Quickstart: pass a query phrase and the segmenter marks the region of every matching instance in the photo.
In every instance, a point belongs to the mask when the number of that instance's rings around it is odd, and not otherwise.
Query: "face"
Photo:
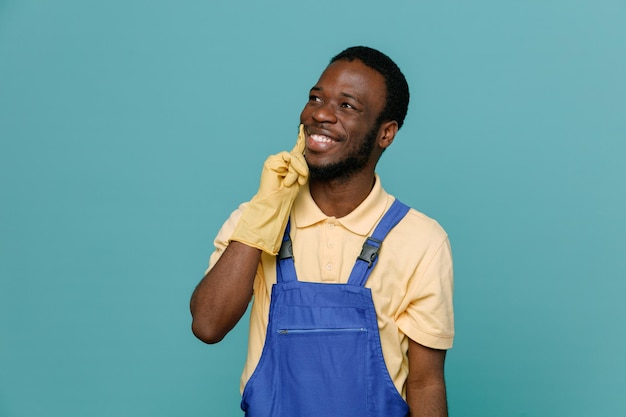
[[[306,134],[306,159],[309,166],[311,178],[320,179],[348,178],[368,167],[373,170],[382,149],[377,145],[380,134],[381,123],[376,122],[384,107],[386,98],[386,88],[383,76],[358,60],[352,61],[339,60],[328,66],[315,86],[311,89],[309,99],[299,118],[304,125]]]

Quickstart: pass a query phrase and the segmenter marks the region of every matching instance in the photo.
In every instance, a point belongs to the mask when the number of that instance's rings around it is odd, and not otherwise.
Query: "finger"
[[[299,177],[298,173],[292,170],[289,170],[286,174],[283,181],[283,186],[286,187],[290,187],[297,182]]]
[[[303,155],[299,154],[293,154],[291,159],[290,162],[290,168],[296,171],[299,175],[303,176],[307,176],[309,171],[308,170],[308,166],[305,159]]]
[[[291,156],[289,153],[285,152],[278,153],[280,154],[271,155],[267,158],[264,164],[264,168],[270,171],[279,172],[286,169],[288,167]]]
[[[296,154],[303,154],[305,149],[305,140],[304,125],[300,123],[298,138],[296,144],[292,150],[291,153]]]

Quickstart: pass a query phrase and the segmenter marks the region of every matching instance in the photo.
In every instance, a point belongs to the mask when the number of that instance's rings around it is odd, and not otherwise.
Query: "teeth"
[[[311,135],[311,137],[315,142],[326,143],[330,143],[332,140],[328,137],[324,135],[320,135],[314,134],[315,135]]]

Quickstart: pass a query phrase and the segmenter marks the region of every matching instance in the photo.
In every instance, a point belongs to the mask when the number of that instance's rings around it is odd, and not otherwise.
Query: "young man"
[[[386,55],[368,47],[352,47],[335,56],[313,88],[300,117],[300,133],[294,150],[269,157],[265,164],[258,193],[232,214],[217,236],[208,271],[191,298],[194,334],[206,343],[217,343],[234,327],[253,298],[247,361],[242,375],[243,407],[248,417],[359,416],[447,416],[444,370],[445,353],[453,343],[452,263],[448,236],[435,221],[405,206],[384,191],[374,168],[384,150],[391,145],[405,118],[409,99],[408,85],[401,71]]]

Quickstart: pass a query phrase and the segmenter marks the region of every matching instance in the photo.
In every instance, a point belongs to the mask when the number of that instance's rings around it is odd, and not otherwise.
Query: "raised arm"
[[[253,292],[253,285],[262,251],[276,256],[279,249],[292,206],[301,185],[306,183],[308,176],[308,167],[303,155],[305,140],[303,127],[301,125],[296,145],[291,152],[283,152],[269,157],[265,162],[258,192],[244,209],[230,238],[230,242],[219,259],[196,288],[191,299],[190,306],[192,317],[192,331],[201,340],[207,343],[218,343],[234,327],[245,312]]]

